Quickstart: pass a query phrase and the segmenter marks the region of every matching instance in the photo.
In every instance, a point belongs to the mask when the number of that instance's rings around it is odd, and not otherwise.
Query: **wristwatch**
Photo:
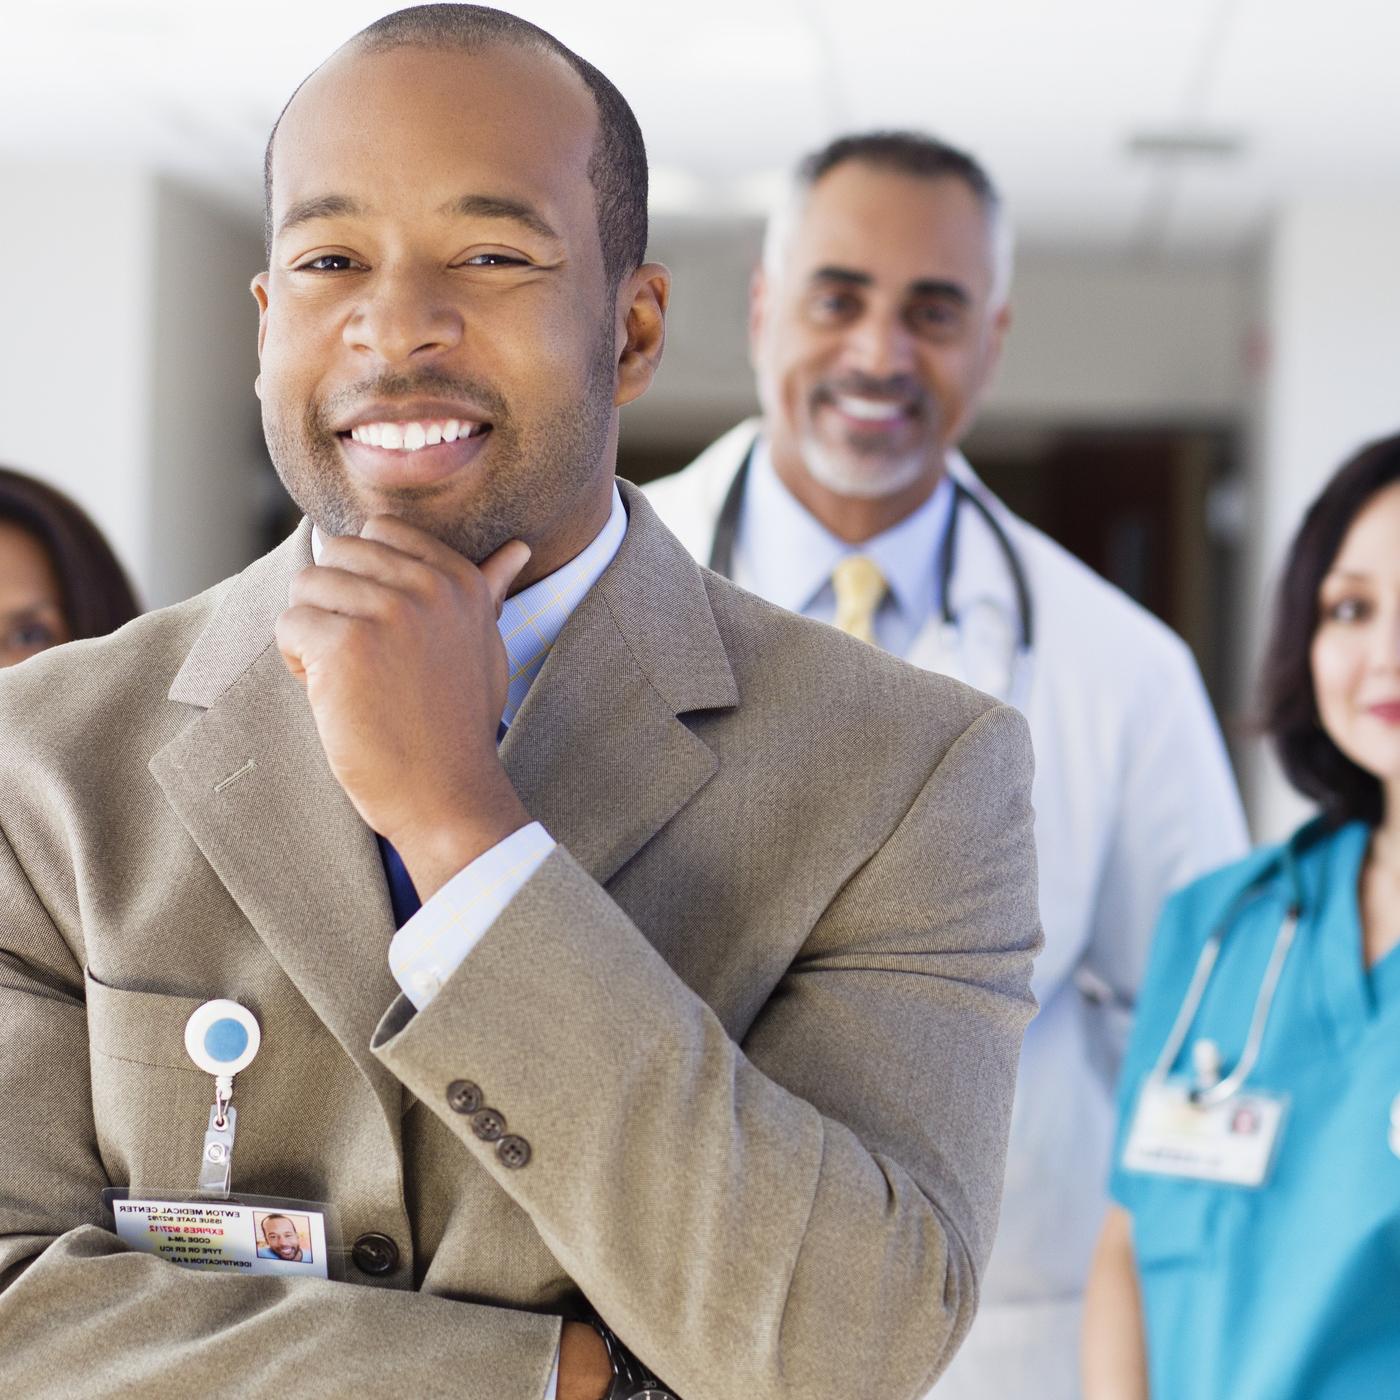
[[[604,1400],[679,1400],[678,1396],[661,1382],[628,1350],[611,1330],[595,1315],[589,1320],[604,1342],[613,1372],[612,1386],[606,1393]]]

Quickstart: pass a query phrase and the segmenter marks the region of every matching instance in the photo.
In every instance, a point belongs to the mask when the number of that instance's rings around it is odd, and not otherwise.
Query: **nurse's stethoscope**
[[[1290,901],[1279,928],[1256,998],[1244,1046],[1233,1070],[1222,1078],[1218,1046],[1208,1038],[1196,1041],[1192,1047],[1193,1084],[1189,1097],[1199,1107],[1213,1107],[1228,1100],[1241,1090],[1258,1059],[1277,987],[1303,912],[1303,893],[1293,838],[1282,848],[1277,865],[1269,865],[1237,896],[1203,948],[1184,999],[1162,1052],[1151,1072],[1151,1078],[1162,1081],[1168,1077],[1189,1034],[1229,929],[1249,902],[1260,896],[1281,868],[1290,886]],[[1309,829],[1299,835],[1310,836]]]
[[[1025,700],[1034,643],[1033,602],[1025,569],[1014,544],[985,501],[955,478],[951,478],[952,497],[939,548],[940,643],[944,651],[959,658],[954,674],[979,689],[1003,699]],[[1003,604],[989,596],[973,600],[960,609],[954,607],[952,595],[962,505],[969,504],[988,528],[1004,559],[1015,595],[1017,616],[1013,619]],[[732,578],[734,550],[755,443],[751,444],[726,492],[715,525],[708,567],[716,572]]]

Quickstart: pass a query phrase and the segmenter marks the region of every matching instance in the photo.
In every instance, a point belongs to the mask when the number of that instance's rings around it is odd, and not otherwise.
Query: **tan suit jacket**
[[[375,1394],[541,1400],[564,1314],[585,1294],[641,1357],[689,1400],[917,1396],[937,1374],[970,1324],[995,1223],[1013,1082],[1038,932],[1027,731],[1013,710],[757,600],[696,567],[637,492],[624,487],[631,523],[617,557],[566,626],[504,741],[503,760],[526,806],[561,843],[428,1007],[416,1015],[387,972],[392,917],[376,843],[328,771],[306,702],[272,642],[290,576],[310,560],[307,528],[237,577],[186,603],[24,664],[0,682],[0,1394]],[[193,1187],[212,1090],[182,1048],[185,1018],[210,997],[237,998],[260,1019],[263,1048],[236,1083],[235,1190],[334,1202],[347,1244],[373,1230],[396,1241],[399,1267],[346,1282],[202,1275],[126,1250],[101,1225],[104,1186]],[[472,1080],[533,1150],[527,1166],[510,1168],[447,1099],[456,1080]]]

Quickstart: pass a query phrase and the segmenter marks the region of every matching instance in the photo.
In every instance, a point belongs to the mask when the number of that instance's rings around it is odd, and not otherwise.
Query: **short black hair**
[[[837,166],[850,162],[856,162],[919,178],[951,177],[962,180],[989,210],[1000,210],[1000,193],[984,167],[970,154],[929,134],[906,130],[878,130],[841,136],[801,160],[796,172],[799,183],[810,188]]]
[[[632,109],[615,85],[601,72],[540,27],[507,12],[479,5],[440,3],[404,8],[381,18],[358,33],[349,43],[371,54],[403,47],[458,49],[470,52],[494,45],[514,46],[560,57],[584,81],[595,101],[599,124],[587,174],[594,191],[595,209],[606,277],[613,289],[644,261],[648,237],[648,166],[644,139]],[[272,238],[272,163],[275,135],[295,91],[274,125],[267,144],[264,163],[265,247],[270,258]]]
[[[128,578],[100,530],[75,502],[58,490],[30,476],[6,467],[0,467],[0,519],[25,531],[40,543],[49,558],[60,586],[63,613],[73,640],[107,635],[139,615],[140,608]]]
[[[1311,667],[1311,646],[1319,621],[1318,594],[1353,521],[1376,494],[1400,480],[1400,439],[1399,435],[1372,442],[1347,461],[1335,474],[1309,508],[1289,550],[1277,593],[1270,635],[1261,670],[1260,725],[1273,743],[1286,776],[1296,789],[1319,804],[1335,825],[1357,819],[1376,825],[1384,816],[1381,781],[1343,754],[1321,725]]]

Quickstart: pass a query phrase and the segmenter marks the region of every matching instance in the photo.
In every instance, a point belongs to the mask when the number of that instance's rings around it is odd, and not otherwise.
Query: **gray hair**
[[[930,135],[905,131],[880,131],[839,137],[801,160],[766,225],[761,264],[770,280],[780,275],[782,260],[814,186],[836,166],[853,161],[902,174],[929,179],[950,177],[962,180],[979,199],[989,222],[993,257],[991,301],[993,310],[1003,307],[1010,293],[1014,255],[1014,237],[1001,195],[983,166],[973,156]]]

